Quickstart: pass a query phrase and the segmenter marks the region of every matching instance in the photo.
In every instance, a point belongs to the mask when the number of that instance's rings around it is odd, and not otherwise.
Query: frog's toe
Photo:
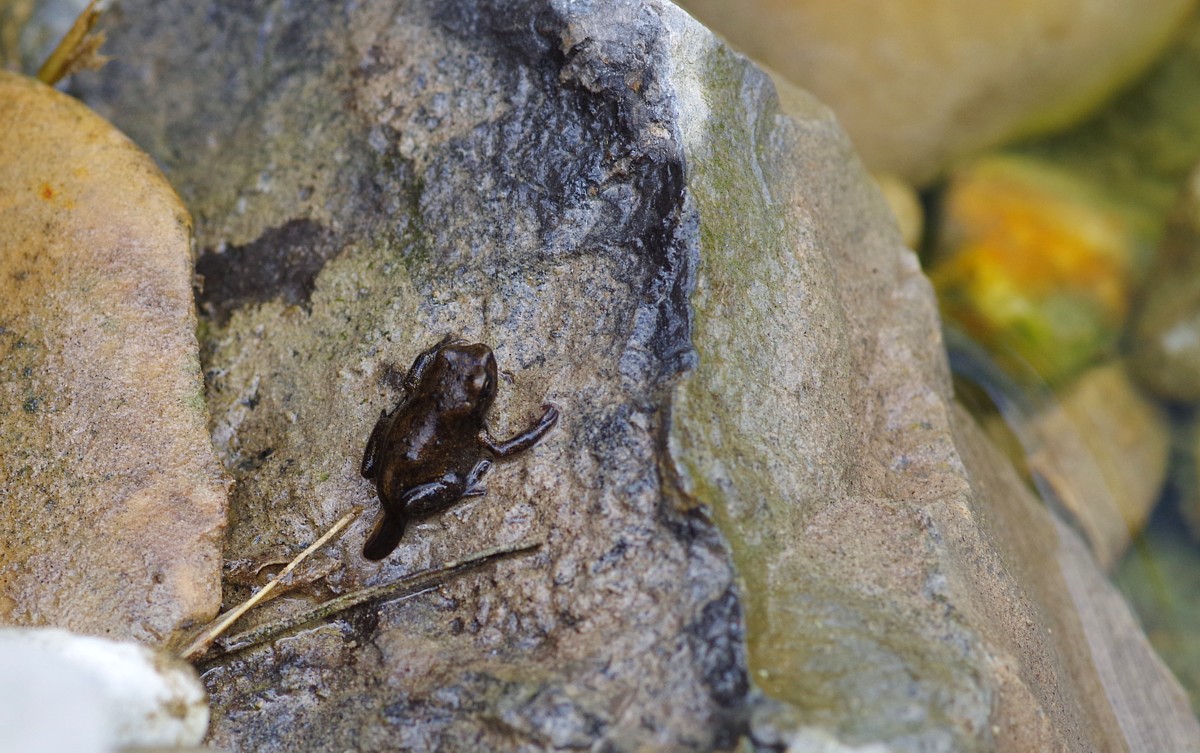
[[[484,474],[492,467],[492,461],[488,459],[480,459],[467,476],[467,487],[472,488],[477,487]]]

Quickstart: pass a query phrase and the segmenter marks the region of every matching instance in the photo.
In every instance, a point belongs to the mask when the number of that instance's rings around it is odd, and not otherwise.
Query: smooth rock
[[[376,504],[358,468],[370,426],[397,398],[394,372],[449,330],[492,344],[507,379],[488,423],[500,434],[527,423],[545,399],[560,405],[563,420],[542,445],[488,473],[486,494],[412,527],[394,555],[377,565],[361,559],[365,519],[330,551],[335,567],[321,583],[279,599],[255,619],[262,625],[323,598],[507,542],[544,537],[542,548],[408,600],[369,605],[204,665],[215,713],[210,745],[235,750],[727,750],[752,744],[899,751],[1120,751],[1126,747],[1056,561],[1054,523],[1002,464],[967,465],[968,450],[991,449],[953,405],[930,287],[832,113],[802,92],[783,90],[669,3],[520,1],[260,6],[217,0],[183,6],[130,0],[122,23],[110,27],[114,65],[79,81],[87,100],[122,123],[161,160],[194,209],[205,284],[203,354],[218,450],[236,480],[227,555],[257,562],[296,552],[353,504]],[[994,497],[982,493],[990,474],[1004,479]]]
[[[1082,119],[1113,93],[1130,83],[1162,52],[1195,4],[1192,0],[1121,0],[1099,3],[1088,0],[1044,0],[1016,3],[914,0],[883,2],[876,0],[752,0],[735,4],[722,0],[684,0],[680,4],[750,55],[833,106],[871,170],[894,172],[923,185],[954,161],[1020,137],[1062,128]]]
[[[896,221],[905,245],[912,249],[919,249],[923,239],[925,219],[922,205],[915,189],[907,182],[891,174],[876,174],[874,178],[884,198]]]
[[[1193,169],[1200,161],[1200,140],[1193,135],[1200,130],[1200,14],[1193,13],[1180,27],[1180,37],[1146,75],[1086,121],[1061,133],[1011,146],[1009,150],[1048,163],[1105,192],[1116,201],[1143,214],[1152,228],[1152,239],[1156,240],[1168,215],[1177,204]]]
[[[56,629],[0,629],[0,750],[25,753],[107,752],[125,748],[197,746],[204,737],[209,717],[206,694],[192,666],[141,645],[79,635]]]
[[[1111,570],[1146,523],[1163,490],[1171,441],[1170,428],[1163,408],[1143,394],[1132,381],[1123,362],[1117,361],[1087,371],[1061,391],[1053,404],[1031,420],[1037,443],[1026,459],[1031,472],[1080,527],[1095,556],[1105,570]]]
[[[1200,169],[1194,171],[1168,225],[1156,259],[1155,267],[1146,283],[1132,327],[1129,359],[1134,372],[1143,384],[1164,399],[1189,403],[1200,401]]]
[[[33,80],[0,72],[0,277],[0,541],[0,623],[65,627],[78,632],[164,644],[186,626],[212,617],[220,603],[221,542],[225,499],[224,479],[209,439],[197,353],[187,212],[150,158],[83,104]]]

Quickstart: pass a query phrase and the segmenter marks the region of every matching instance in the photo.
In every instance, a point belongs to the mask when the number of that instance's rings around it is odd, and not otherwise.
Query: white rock
[[[185,663],[141,645],[73,634],[59,629],[1,629],[0,642],[0,753],[101,753],[128,747],[169,747],[197,745],[205,735],[209,715],[206,694],[194,670]]]

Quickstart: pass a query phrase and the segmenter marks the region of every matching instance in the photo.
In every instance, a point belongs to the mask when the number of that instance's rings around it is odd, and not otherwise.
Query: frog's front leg
[[[495,440],[485,428],[480,437],[482,443],[496,458],[505,458],[531,448],[544,438],[555,425],[559,417],[559,412],[556,406],[549,404],[543,406],[544,412],[541,418],[535,425],[523,432],[509,439],[501,441]]]
[[[402,384],[407,394],[411,395],[421,381],[425,372],[440,350],[453,343],[465,342],[456,338],[453,334],[448,334],[435,345],[419,354],[414,361],[406,375]]]
[[[467,477],[465,489],[463,493],[464,497],[482,496],[486,494],[486,490],[481,483],[483,475],[490,469],[492,462],[486,459],[480,459],[476,464]]]

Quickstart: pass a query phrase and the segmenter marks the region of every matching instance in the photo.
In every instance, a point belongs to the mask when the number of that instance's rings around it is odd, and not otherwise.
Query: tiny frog
[[[485,425],[485,415],[494,402],[497,388],[497,364],[491,348],[483,344],[472,344],[449,336],[417,357],[402,382],[407,395],[390,414],[383,410],[368,440],[361,467],[361,476],[374,481],[383,512],[364,545],[363,555],[370,560],[384,559],[399,545],[407,520],[423,518],[444,511],[464,498],[486,494],[480,481],[495,459],[509,457],[533,447],[555,426],[560,413],[554,405],[545,404],[541,418],[527,430],[507,440],[494,440]]]

